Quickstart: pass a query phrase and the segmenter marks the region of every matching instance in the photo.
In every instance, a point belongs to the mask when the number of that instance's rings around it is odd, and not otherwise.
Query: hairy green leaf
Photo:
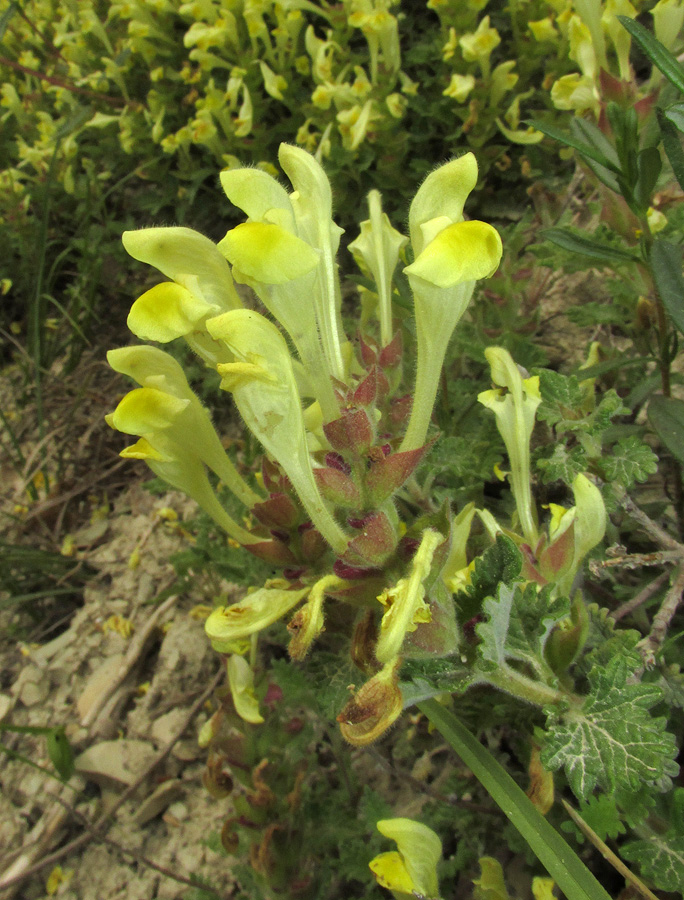
[[[511,584],[519,578],[522,567],[522,557],[514,542],[504,534],[499,534],[494,544],[490,547],[476,560],[471,576],[471,583],[456,596],[457,613],[461,626],[480,613],[485,599],[495,594],[499,584]]]
[[[546,484],[560,480],[570,485],[578,474],[583,473],[587,468],[587,460],[586,453],[582,447],[578,446],[570,448],[563,444],[553,444],[550,455],[536,459],[536,465],[541,473],[542,482]]]
[[[684,834],[676,834],[671,830],[662,835],[654,833],[650,835],[649,839],[631,842],[621,848],[620,853],[627,861],[638,864],[643,876],[651,880],[658,889],[666,891],[681,891],[684,884]]]
[[[608,838],[615,839],[626,831],[618,810],[615,794],[599,794],[589,797],[588,802],[581,802],[578,812],[586,824],[604,841]],[[574,834],[579,843],[584,843],[585,837],[575,823],[570,820],[563,823],[561,827],[563,831]]]
[[[563,767],[573,792],[579,799],[586,800],[597,785],[611,792],[619,787],[637,788],[641,783],[656,785],[677,774],[679,769],[673,758],[677,752],[674,736],[665,730],[666,719],[651,717],[648,710],[662,699],[662,691],[655,685],[627,684],[629,669],[623,657],[613,657],[606,666],[595,666],[589,674],[590,692],[581,708],[548,709],[548,739],[542,751],[542,764],[553,770]]]
[[[612,482],[617,482],[626,488],[630,488],[635,482],[645,482],[649,476],[657,472],[658,462],[657,457],[650,448],[637,437],[633,435],[621,439],[612,447],[610,453],[601,459],[600,464],[606,479]]]
[[[541,588],[532,582],[523,587],[519,584],[512,585],[500,584],[496,597],[491,597],[484,601],[483,610],[487,620],[476,626],[476,632],[481,641],[477,649],[481,667],[485,671],[493,671],[507,665],[509,660],[515,660],[526,665],[544,680],[552,676],[550,670],[544,659],[544,648],[553,628],[569,615],[570,605],[566,598],[553,598],[551,587]]]

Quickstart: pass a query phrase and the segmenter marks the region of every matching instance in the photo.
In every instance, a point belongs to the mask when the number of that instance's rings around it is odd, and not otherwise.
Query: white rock
[[[113,741],[105,741],[88,748],[74,760],[76,771],[98,784],[107,787],[133,784],[156,756],[154,748],[147,742],[139,740],[120,739]]]

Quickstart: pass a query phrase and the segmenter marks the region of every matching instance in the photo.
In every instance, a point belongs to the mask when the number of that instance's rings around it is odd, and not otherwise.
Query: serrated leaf
[[[628,861],[639,865],[642,876],[651,880],[659,890],[681,892],[684,884],[684,836],[669,832],[664,835],[651,835],[649,840],[642,840],[629,843],[623,846],[620,850],[621,856]]]
[[[609,245],[599,243],[568,228],[554,227],[542,230],[541,236],[567,251],[580,254],[586,257],[605,264],[611,266],[617,263],[634,262],[640,261],[638,255],[629,252]]]
[[[662,699],[662,691],[655,685],[627,684],[628,668],[624,659],[619,657],[610,660],[605,667],[594,667],[589,674],[591,690],[582,707],[564,710],[548,709],[549,723],[546,743],[542,751],[542,763],[552,770],[564,769],[571,788],[579,799],[586,800],[597,785],[612,792],[619,787],[637,788],[641,783],[654,784],[676,774],[679,770],[673,758],[678,753],[674,736],[665,730],[666,719],[650,717],[648,710]]]
[[[659,438],[672,455],[684,464],[684,401],[674,398],[658,395],[651,398],[648,409],[648,417],[651,424]]]
[[[457,614],[460,624],[463,625],[481,612],[483,600],[495,594],[499,584],[511,584],[519,578],[522,567],[522,556],[513,541],[503,534],[498,534],[495,543],[491,546],[475,561],[471,577],[471,582],[463,591],[456,595]]]
[[[568,376],[546,369],[535,370],[540,378],[540,392],[542,396],[542,402],[537,412],[537,418],[546,421],[551,424],[570,418],[575,420],[584,416],[580,411],[586,400],[586,396],[577,376],[573,375]]]
[[[409,659],[402,665],[400,686],[404,700],[404,706],[407,707],[447,692],[461,694],[477,680],[472,670],[463,665],[458,657],[450,657],[441,659]]]
[[[589,628],[584,647],[584,656],[579,664],[585,674],[595,667],[605,666],[613,658],[619,656],[624,659],[628,667],[634,669],[639,665],[641,658],[636,647],[641,638],[640,632],[635,629],[618,628],[608,609],[601,608],[595,603],[587,606],[587,612],[589,620]]]
[[[604,841],[608,838],[615,839],[626,831],[618,811],[615,795],[599,794],[589,798],[586,803],[580,803],[579,814],[586,824]],[[571,819],[561,825],[562,830],[573,833],[580,844],[585,842],[584,836],[576,824]]]
[[[682,255],[680,247],[662,239],[656,239],[653,243],[650,255],[652,273],[658,293],[668,313],[678,330],[684,335],[684,278],[682,274]]]
[[[674,56],[645,28],[634,20],[626,16],[617,16],[618,19],[639,45],[645,54],[677,89],[684,94],[684,70]]]
[[[610,453],[603,457],[600,462],[606,481],[617,482],[626,488],[630,488],[635,482],[645,482],[649,476],[657,472],[658,459],[651,449],[637,437],[633,435],[621,439],[612,447]]]
[[[587,468],[587,459],[585,451],[580,446],[569,448],[562,444],[555,444],[550,455],[536,460],[537,467],[542,474],[542,482],[546,484],[560,480],[570,485],[578,474],[585,472]]]
[[[622,400],[614,389],[610,389],[604,393],[598,405],[587,421],[587,432],[593,435],[597,435],[604,431],[611,423],[612,418],[618,415],[628,415],[631,411],[624,404]]]
[[[567,598],[554,598],[550,587],[540,589],[538,585],[531,583],[523,587],[519,584],[512,585],[500,584],[496,597],[490,597],[483,603],[483,611],[488,620],[477,625],[475,630],[482,643],[476,649],[483,671],[491,671],[507,666],[509,660],[515,660],[525,664],[543,678],[548,678],[551,674],[543,657],[545,645],[554,626],[569,615],[570,605]]]

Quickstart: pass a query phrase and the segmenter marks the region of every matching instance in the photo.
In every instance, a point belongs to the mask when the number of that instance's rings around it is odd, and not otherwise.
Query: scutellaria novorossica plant
[[[231,604],[219,603],[206,620],[206,632],[216,651],[225,655],[233,712],[252,727],[264,722],[264,685],[259,662],[259,634],[286,618],[290,659],[301,663],[321,643],[337,637],[365,681],[338,712],[339,729],[349,743],[363,747],[382,737],[407,706],[478,685],[500,690],[538,710],[540,758],[548,773],[562,768],[575,795],[585,801],[596,787],[666,785],[676,771],[674,738],[647,711],[662,695],[656,685],[627,682],[634,659],[627,651],[605,659],[599,646],[609,638],[600,615],[588,608],[576,584],[584,559],[603,539],[608,522],[601,491],[587,472],[572,477],[573,506],[550,503],[542,516],[533,495],[530,444],[541,396],[540,377],[521,370],[504,347],[486,349],[492,386],[476,398],[494,417],[509,459],[508,481],[516,512],[504,523],[484,507],[425,509],[410,500],[415,473],[436,440],[430,421],[449,342],[479,282],[495,273],[503,253],[500,235],[489,223],[464,219],[464,205],[479,176],[472,152],[436,168],[419,187],[410,206],[407,237],[393,227],[375,190],[368,197],[369,215],[350,247],[367,283],[359,333],[347,333],[336,257],[342,232],[332,219],[332,191],[320,162],[298,146],[282,144],[278,158],[293,187],[292,193],[258,167],[223,170],[220,181],[230,201],[248,216],[217,244],[187,228],[150,228],[123,235],[129,254],[157,268],[168,279],[144,293],[133,305],[127,324],[138,338],[164,344],[181,338],[219,376],[246,426],[264,450],[261,470],[249,481],[231,461],[180,365],[165,351],[145,345],[109,351],[110,365],[139,383],[107,418],[111,426],[138,439],[121,455],[144,460],[159,477],[193,497],[230,539],[281,572]],[[408,886],[434,874],[414,872],[399,854],[375,866],[380,882]],[[216,480],[246,508],[240,522],[220,503]],[[594,378],[586,378],[578,388],[588,411],[596,405]],[[202,730],[203,745],[221,730],[221,709]],[[265,312],[247,306],[235,284],[251,288]],[[397,290],[412,295],[412,316]]]
[[[462,641],[457,613],[459,589],[470,582],[466,543],[476,514],[494,542],[498,535],[520,550],[525,578],[567,594],[585,554],[604,537],[605,512],[598,488],[582,474],[574,481],[575,507],[553,506],[548,526],[541,528],[531,492],[530,439],[540,398],[537,378],[524,378],[506,350],[494,347],[487,351],[494,387],[478,399],[494,413],[509,456],[517,522],[504,529],[488,511],[469,507],[425,520],[401,516],[395,499],[428,450],[430,420],[447,345],[472,296],[477,281],[494,273],[503,251],[497,230],[484,222],[463,220],[463,207],[478,178],[475,157],[469,153],[438,168],[423,182],[410,207],[408,240],[389,223],[377,191],[369,196],[370,215],[350,248],[377,286],[375,318],[353,344],[344,332],[336,257],[341,231],[332,219],[332,194],[323,169],[311,155],[297,147],[282,144],[279,159],[295,190],[289,194],[272,176],[258,169],[224,170],[220,180],[230,200],[247,214],[247,221],[230,230],[218,245],[186,228],[153,228],[124,234],[126,250],[171,278],[143,294],[134,304],[127,322],[138,337],[163,343],[182,337],[210,368],[217,369],[244,422],[265,449],[261,474],[250,486],[236,470],[178,364],[163,350],[141,345],[109,352],[110,365],[139,383],[107,419],[114,428],[138,438],[122,455],[145,460],[157,475],[194,498],[228,535],[255,555],[282,569],[282,577],[252,589],[240,603],[217,608],[207,620],[207,632],[217,651],[244,656],[261,630],[290,614],[290,656],[302,660],[325,627],[325,604],[348,601],[360,610],[350,651],[369,679],[340,716],[341,729],[349,741],[364,745],[382,734],[400,714],[399,668],[406,657],[453,655]],[[416,375],[403,364],[404,330],[392,307],[393,276],[401,260],[414,298]],[[249,528],[229,516],[219,501],[208,470],[244,504],[254,523]],[[244,306],[233,281],[251,287],[272,318]],[[535,693],[528,677],[521,680],[521,690]]]

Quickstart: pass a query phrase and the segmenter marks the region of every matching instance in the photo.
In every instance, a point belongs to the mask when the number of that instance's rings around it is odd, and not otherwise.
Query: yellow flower
[[[424,898],[424,900],[439,900],[439,887],[437,875],[437,866],[442,856],[442,846],[438,835],[431,829],[423,824],[407,818],[395,818],[378,821],[376,826],[382,835],[396,842],[398,850],[383,853],[373,859],[369,865],[379,884],[392,891],[397,898]]]
[[[478,221],[463,221],[463,205],[477,182],[478,169],[474,155],[469,153],[442,166],[430,174],[416,193],[409,210],[409,230],[415,258],[413,263],[405,268],[414,297],[418,351],[418,359],[414,399],[408,427],[401,446],[402,451],[416,449],[424,443],[436,395],[441,369],[448,343],[473,294],[476,281],[491,276],[498,266],[502,252],[501,238],[492,226]]]
[[[463,103],[475,86],[475,78],[471,75],[462,75],[455,73],[451,75],[450,85],[443,91],[443,95],[455,99],[458,103]]]
[[[496,388],[478,394],[478,401],[495,413],[498,429],[505,443],[511,466],[511,487],[516,503],[518,515],[525,539],[533,549],[538,542],[537,514],[531,497],[530,440],[535,421],[536,411],[541,399],[538,376],[524,378],[507,350],[499,347],[490,347],[484,351],[491,368],[491,376]]]
[[[387,663],[399,656],[406,634],[414,631],[419,623],[431,622],[430,610],[424,599],[425,593],[424,583],[429,574],[436,549],[445,541],[439,532],[427,529],[423,534],[420,545],[411,562],[409,578],[401,578],[394,586],[383,591],[377,599],[385,608],[380,628],[380,634],[375,653],[378,662]]]
[[[466,34],[460,38],[459,43],[465,60],[469,62],[478,62],[484,74],[488,76],[489,68],[489,59],[494,49],[500,44],[501,40],[497,30],[490,26],[490,17],[485,15],[475,32]]]
[[[550,41],[554,42],[558,39],[559,35],[554,25],[552,17],[548,16],[542,19],[528,22],[528,26],[534,38],[537,42]]]

